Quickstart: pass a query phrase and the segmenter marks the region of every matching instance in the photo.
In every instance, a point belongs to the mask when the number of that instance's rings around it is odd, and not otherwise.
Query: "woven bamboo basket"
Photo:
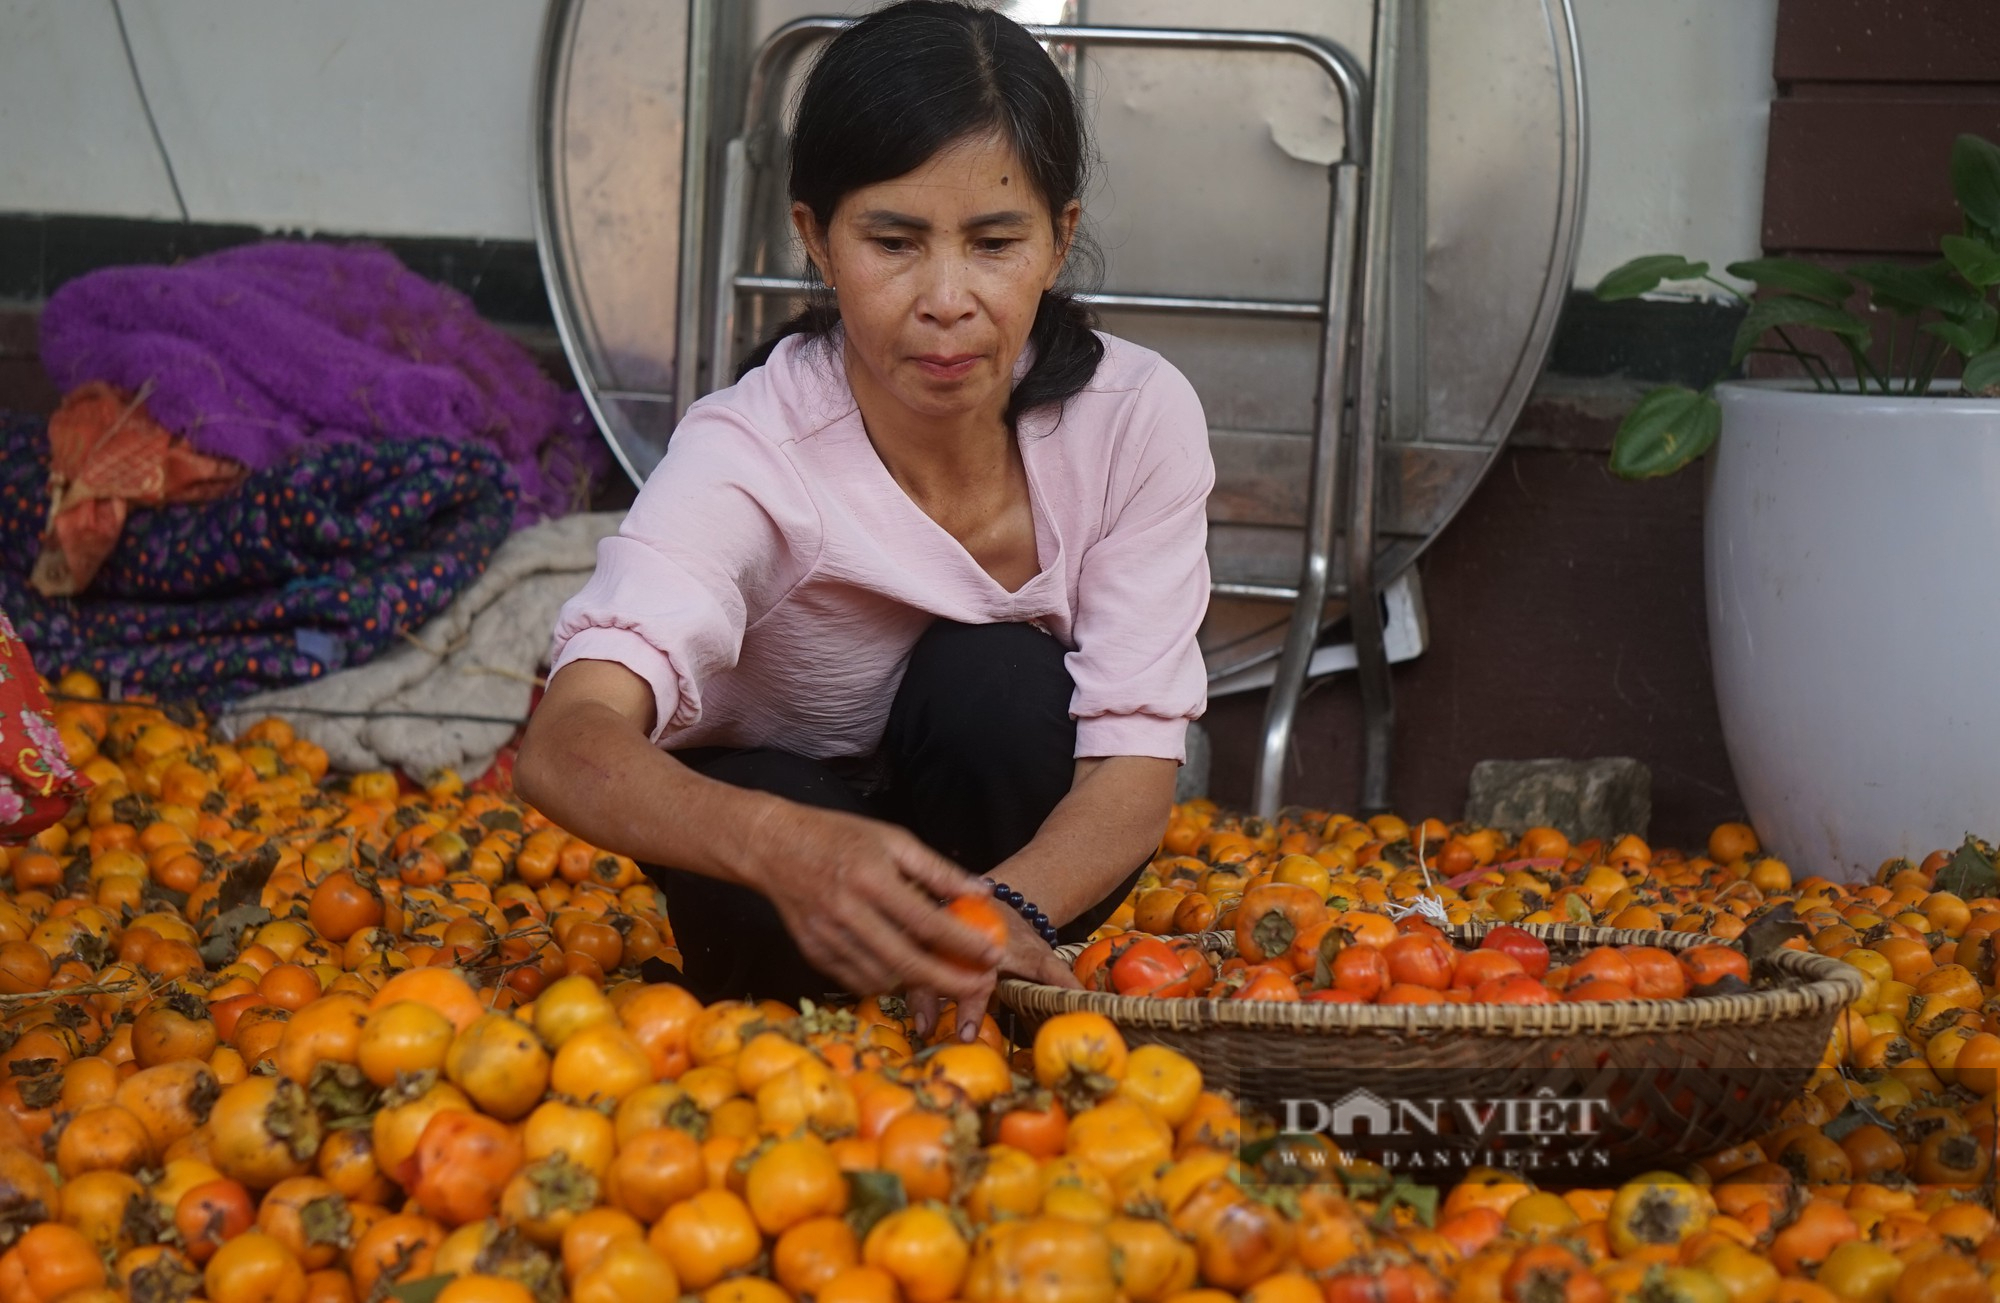
[[[1109,1017],[1132,1045],[1156,1043],[1178,1050],[1200,1065],[1207,1085],[1227,1090],[1285,1130],[1321,1131],[1347,1152],[1418,1174],[1443,1175],[1478,1163],[1522,1167],[1544,1183],[1587,1182],[1688,1162],[1764,1132],[1785,1104],[1797,1099],[1826,1045],[1836,1015],[1863,989],[1859,972],[1818,954],[1782,949],[1758,962],[1759,987],[1746,993],[1667,1001],[1515,1005],[1384,1006],[1138,998],[1004,980],[998,998],[1017,1015],[1023,1040],[1056,1013],[1087,1009]],[[1677,950],[1715,941],[1702,935],[1543,924],[1527,928],[1547,942],[1559,963],[1597,945],[1645,945]],[[1234,955],[1234,934],[1212,931],[1196,939],[1219,958]],[[1448,928],[1455,942],[1477,946],[1483,927]],[[1057,951],[1072,960],[1080,945]]]

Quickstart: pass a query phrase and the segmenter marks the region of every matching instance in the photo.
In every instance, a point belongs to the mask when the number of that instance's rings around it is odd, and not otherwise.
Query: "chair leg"
[[[1269,692],[1252,786],[1252,812],[1263,819],[1275,818],[1281,805],[1285,771],[1289,759],[1296,716],[1308,677],[1310,663],[1319,632],[1319,614],[1324,601],[1314,601],[1309,606],[1303,598],[1294,608],[1286,641]],[[1318,593],[1324,591],[1323,565],[1317,583],[1309,577],[1306,586]]]
[[[1399,79],[1405,72],[1405,0],[1376,0],[1376,38],[1371,86],[1374,105],[1370,126],[1370,184],[1367,208],[1357,393],[1357,413],[1347,535],[1349,613],[1353,629],[1363,710],[1361,807],[1365,815],[1386,811],[1390,801],[1390,767],[1393,732],[1393,700],[1383,616],[1376,583],[1376,505],[1379,440],[1387,409],[1387,298],[1390,292],[1390,201],[1397,164]]]
[[[1390,787],[1394,715],[1393,687],[1381,608],[1372,589],[1355,600],[1351,608],[1363,716],[1361,806],[1364,816],[1387,812],[1391,809]]]

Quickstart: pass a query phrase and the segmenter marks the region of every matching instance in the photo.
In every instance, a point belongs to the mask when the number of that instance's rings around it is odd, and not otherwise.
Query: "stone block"
[[[1643,763],[1631,758],[1600,758],[1587,760],[1546,759],[1519,761],[1488,760],[1478,763],[1472,771],[1465,819],[1474,825],[1495,827],[1516,835],[1532,826],[1553,826],[1574,841],[1595,838],[1612,839],[1630,833],[1645,837],[1650,820],[1650,771]]]

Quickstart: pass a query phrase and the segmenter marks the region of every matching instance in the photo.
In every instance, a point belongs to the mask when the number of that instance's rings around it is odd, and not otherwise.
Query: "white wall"
[[[136,59],[193,219],[340,231],[531,238],[530,107],[543,0],[122,0]],[[143,120],[107,0],[0,0],[0,209],[175,218],[175,203]]]
[[[176,216],[167,178],[142,115],[119,42],[109,0],[0,0],[0,210],[96,213],[140,217]]]
[[[1576,280],[1591,286],[1608,270],[1638,254],[1672,252],[1721,264],[1759,254],[1768,103],[1776,91],[1772,76],[1777,0],[1575,0],[1576,22],[1582,47],[1589,125],[1589,170],[1584,227]]]
[[[530,105],[543,0],[123,0],[137,60],[193,219],[338,231],[531,239]],[[1776,0],[1575,0],[1589,92],[1591,173],[1578,281],[1589,285],[1612,266],[1638,253],[1675,251],[1722,262],[1756,253]],[[0,210],[174,217],[175,206],[118,44],[110,0],[0,0]]]

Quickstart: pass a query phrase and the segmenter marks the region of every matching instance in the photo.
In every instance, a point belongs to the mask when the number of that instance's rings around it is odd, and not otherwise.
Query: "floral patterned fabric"
[[[68,755],[49,713],[50,703],[40,684],[26,644],[22,642],[4,611],[0,611],[0,842],[23,840],[64,817],[73,799],[91,785],[70,766]]]
[[[83,597],[44,599],[27,584],[48,510],[48,443],[41,419],[0,415],[0,602],[51,675],[79,667],[95,675],[111,696],[144,694],[211,707],[253,692],[309,679],[370,659],[404,631],[419,628],[476,578],[509,530],[514,508],[513,480],[499,454],[478,444],[422,438],[308,446],[275,466],[252,473],[236,491],[214,501],[134,511],[117,546]]]

